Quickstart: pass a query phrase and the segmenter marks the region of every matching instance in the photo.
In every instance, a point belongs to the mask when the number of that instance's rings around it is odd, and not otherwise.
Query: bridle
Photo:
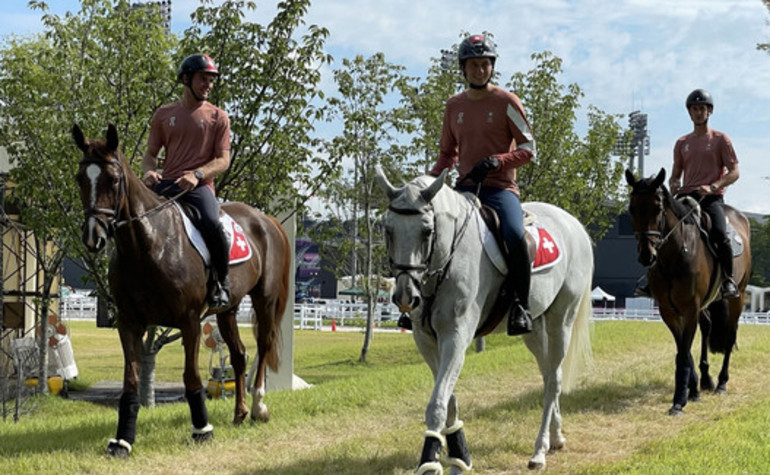
[[[432,269],[430,267],[437,240],[435,212],[434,215],[434,225],[431,233],[429,250],[424,261],[417,264],[407,264],[395,262],[389,255],[389,264],[396,280],[402,275],[406,274],[425,297],[434,296],[446,274],[446,270],[453,258],[456,252],[458,243],[464,235],[467,229],[473,210],[471,207],[467,212],[459,231],[454,234],[452,244],[448,254],[439,265]],[[392,213],[400,215],[409,215],[424,214],[426,211],[419,209],[413,209],[395,208],[391,205],[388,209]],[[426,296],[421,289],[433,279],[436,281],[435,286]],[[418,279],[414,272],[424,272],[422,279]],[[433,212],[433,206],[429,203],[428,208]]]
[[[113,209],[103,208],[92,206],[85,207],[84,212],[86,220],[93,218],[104,230],[108,237],[112,237],[117,229],[123,226],[155,214],[171,205],[182,196],[188,192],[185,190],[163,202],[159,205],[145,212],[127,219],[119,219],[121,213],[120,211],[128,195],[126,175],[122,164],[119,158],[101,158],[85,157],[80,162],[80,166],[96,165],[101,167],[105,163],[114,165],[119,169],[118,180],[118,187],[117,198]]]
[[[635,231],[635,235],[637,239],[642,238],[649,243],[656,252],[666,243],[676,230],[697,208],[694,206],[678,220],[664,236],[662,230],[665,230],[666,214],[666,207],[662,205],[662,211],[658,215],[656,226],[657,229],[640,231]],[[666,199],[660,190],[656,188],[655,192],[662,202]],[[704,198],[702,197],[698,199],[698,204]]]

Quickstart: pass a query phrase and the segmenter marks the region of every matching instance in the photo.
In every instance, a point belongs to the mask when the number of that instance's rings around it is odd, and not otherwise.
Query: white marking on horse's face
[[[98,179],[101,173],[101,169],[98,165],[94,164],[90,164],[86,169],[86,175],[89,180],[91,186],[90,199],[90,206],[93,208],[96,208],[97,190]]]

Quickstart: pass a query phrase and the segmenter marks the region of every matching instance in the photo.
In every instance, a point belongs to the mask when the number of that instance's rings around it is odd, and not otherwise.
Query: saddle
[[[473,338],[484,336],[492,332],[503,320],[507,316],[511,309],[511,303],[506,296],[506,289],[510,288],[513,277],[513,273],[509,271],[505,280],[488,316],[477,329]],[[499,216],[494,209],[486,205],[479,205],[479,214],[493,237],[499,249],[503,254],[504,260],[508,263],[508,249],[501,232]],[[529,254],[530,262],[534,262],[537,251],[537,243],[532,235],[526,231],[525,237]],[[524,211],[524,225],[527,226],[535,222],[535,215]]]
[[[230,266],[250,259],[252,254],[252,249],[247,239],[241,226],[228,214],[224,210],[220,210],[220,221],[223,226],[230,245],[229,258]],[[198,210],[190,206],[181,206],[178,202],[174,202],[174,206],[176,206],[182,217],[186,234],[192,245],[200,255],[207,267],[210,265],[211,259],[210,252],[197,226],[194,224],[194,220],[199,220],[200,216]]]
[[[702,212],[699,204],[695,199],[690,196],[685,195],[676,199],[688,208],[692,210],[692,218],[698,229],[699,233],[711,255],[716,259],[718,258],[716,251],[716,247],[710,237],[710,231],[712,227],[712,221],[710,215]],[[743,243],[729,219],[725,216],[727,236],[730,242],[734,258],[741,255],[743,251]]]
[[[500,226],[500,220],[496,211],[491,207],[482,204],[478,210],[483,220],[494,237],[497,244],[506,259],[508,258],[508,252],[507,245],[503,238]],[[537,250],[537,244],[533,236],[529,233],[525,233],[525,237],[529,253],[530,262],[534,261]],[[523,210],[524,216],[524,226],[532,225],[535,221],[536,215]]]

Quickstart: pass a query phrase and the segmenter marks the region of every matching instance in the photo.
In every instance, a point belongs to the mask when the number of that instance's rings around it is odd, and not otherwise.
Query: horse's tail
[[[290,269],[292,268],[290,244],[286,233],[278,220],[271,216],[266,216],[275,229],[273,243],[269,253],[280,256],[276,268],[263,269],[264,272],[273,273],[276,280],[274,284],[276,292],[271,311],[266,313],[264,320],[257,318],[255,310],[252,329],[258,342],[263,342],[266,352],[264,356],[266,365],[274,372],[278,372],[280,364],[280,357],[282,348],[281,325],[288,302],[290,286]],[[263,275],[263,279],[268,277]]]
[[[708,309],[711,322],[708,345],[711,352],[724,354],[728,351],[731,351],[737,339],[737,334],[738,318],[731,322],[729,316],[729,308],[726,300],[718,300],[709,305]]]
[[[567,393],[576,388],[580,375],[593,366],[593,360],[590,333],[590,319],[592,312],[591,283],[590,278],[587,283],[579,304],[577,314],[573,323],[570,341],[566,355],[562,365],[562,392]]]

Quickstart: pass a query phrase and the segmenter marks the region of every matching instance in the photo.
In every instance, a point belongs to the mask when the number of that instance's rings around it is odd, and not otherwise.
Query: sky
[[[770,13],[761,0],[480,0],[474,2],[449,0],[315,0],[305,18],[307,24],[324,25],[330,32],[326,50],[336,59],[331,68],[339,67],[343,58],[384,52],[387,62],[403,65],[409,75],[425,77],[431,59],[458,42],[460,32],[492,32],[500,53],[497,66],[503,86],[513,73],[530,71],[534,66],[530,55],[547,50],[563,60],[560,84],[578,84],[584,93],[579,113],[578,132],[590,104],[610,114],[626,114],[637,110],[648,115],[649,155],[645,157],[644,176],[655,174],[663,167],[670,174],[674,141],[693,129],[683,102],[692,90],[700,87],[711,92],[716,106],[709,126],[729,134],[738,156],[741,178],[727,190],[726,202],[745,212],[770,214],[770,54],[756,50],[757,43],[770,43]],[[4,0],[0,20],[0,36],[41,32],[40,12],[29,10],[26,0]],[[180,33],[190,24],[189,15],[199,4],[199,0],[172,0],[172,30]],[[267,23],[275,11],[275,2],[257,1],[258,8],[246,20]],[[57,14],[79,10],[79,2],[70,0],[48,0],[50,11]],[[324,75],[324,89],[334,91],[331,69]]]

